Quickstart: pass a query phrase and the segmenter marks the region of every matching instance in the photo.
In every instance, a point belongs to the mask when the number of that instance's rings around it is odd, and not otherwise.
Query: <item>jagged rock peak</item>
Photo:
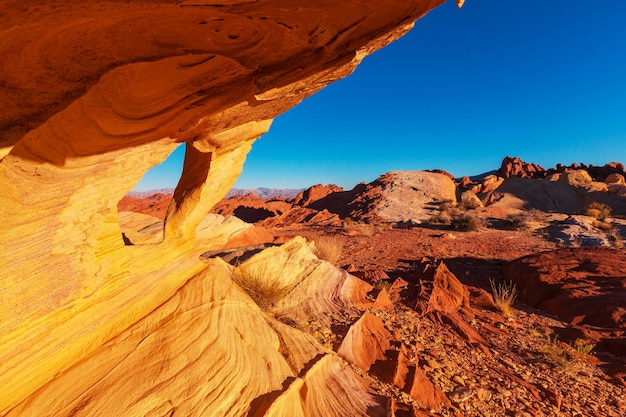
[[[506,156],[503,160],[500,167],[496,173],[497,176],[504,178],[516,177],[527,178],[542,177],[545,173],[545,169],[540,166],[540,165],[532,163],[527,163],[523,161],[518,157],[514,157]]]

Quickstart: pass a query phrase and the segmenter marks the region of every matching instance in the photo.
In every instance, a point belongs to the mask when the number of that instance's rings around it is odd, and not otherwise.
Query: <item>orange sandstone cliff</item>
[[[140,1],[50,0],[0,4],[0,243],[0,415],[253,416],[385,415],[383,401],[370,394],[353,371],[304,332],[270,317],[288,313],[292,320],[323,320],[363,300],[354,279],[315,258],[300,239],[260,259],[278,267],[276,286],[283,292],[272,304],[273,316],[267,314],[237,285],[238,269],[218,259],[200,257],[205,251],[222,247],[238,226],[228,222],[203,224],[206,212],[232,187],[254,140],[268,130],[274,118],[333,81],[350,74],[364,57],[403,35],[414,21],[445,0],[374,0],[316,1],[290,0]],[[160,163],[183,141],[186,147],[183,173],[166,215],[162,242],[148,245],[125,245],[118,221],[116,205],[149,168]]]

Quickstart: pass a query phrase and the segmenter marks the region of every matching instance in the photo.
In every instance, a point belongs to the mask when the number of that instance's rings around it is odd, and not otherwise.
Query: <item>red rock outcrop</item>
[[[350,218],[358,221],[400,223],[420,223],[430,218],[434,213],[433,202],[456,201],[456,186],[450,177],[442,173],[422,171],[394,171],[382,175],[374,181],[368,184],[359,184],[349,191],[331,193],[308,206],[317,209],[324,209],[337,214],[342,218]]]
[[[595,326],[626,329],[626,278],[624,274],[626,267],[626,254],[621,250],[602,248],[569,248],[525,257],[504,266],[505,276],[516,284],[523,299],[530,304],[560,317],[565,320],[574,324],[586,324]]]
[[[330,194],[344,191],[344,188],[331,184],[327,185],[317,184],[299,193],[293,200],[293,204],[302,207],[306,207],[327,196]]]
[[[127,211],[140,213],[154,216],[160,220],[164,220],[167,209],[172,199],[171,195],[158,193],[146,198],[136,198],[125,195],[120,201],[117,206],[118,211],[121,212]]]
[[[624,337],[626,333],[626,277],[623,273],[626,269],[626,253],[621,250],[602,248],[568,248],[527,256],[507,264],[503,269],[506,278],[514,282],[522,299],[529,304],[542,310],[556,315],[579,329],[578,336],[598,341],[597,351],[609,351],[625,359],[620,372],[626,377],[626,345]]]
[[[238,195],[219,201],[210,211],[222,215],[232,215],[237,217],[244,221],[251,223],[255,223],[270,218],[281,215],[289,210],[292,205],[284,200],[269,200],[250,194],[245,195]]]
[[[391,1],[213,1],[49,1],[16,6],[7,3],[1,7],[0,70],[0,189],[2,295],[0,299],[0,414],[43,415],[167,415],[175,411],[184,415],[382,415],[377,402],[347,368],[333,358],[320,360],[308,369],[295,366],[315,352],[308,338],[275,328],[258,307],[232,284],[231,267],[202,260],[199,255],[211,244],[211,233],[197,230],[208,210],[230,190],[255,139],[267,131],[275,117],[335,80],[351,73],[364,57],[408,32],[414,21],[445,0]],[[117,204],[148,169],[162,162],[182,141],[186,143],[184,168],[165,217],[162,243],[126,246],[118,223]],[[280,304],[326,318],[337,306],[338,295],[321,303],[300,300],[301,286]],[[293,340],[292,345],[282,347],[281,340]]]
[[[533,163],[527,163],[521,160],[520,158],[507,156],[503,160],[500,167],[496,173],[498,177],[507,178],[513,177],[528,178],[534,178],[544,176],[545,172],[545,169],[538,165]]]
[[[372,365],[379,360],[383,360],[387,358],[386,351],[390,349],[390,333],[385,329],[381,319],[371,314],[366,312],[358,321],[351,326],[342,343],[337,353],[343,358],[354,365],[368,372]]]

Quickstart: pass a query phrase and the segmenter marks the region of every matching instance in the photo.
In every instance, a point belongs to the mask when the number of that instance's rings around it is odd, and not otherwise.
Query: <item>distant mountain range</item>
[[[299,193],[304,190],[304,188],[298,189],[277,189],[261,187],[260,188],[250,189],[238,189],[234,188],[230,190],[226,196],[228,198],[238,195],[244,195],[251,194],[264,199],[269,199],[279,197],[291,198],[296,196]],[[165,194],[172,195],[174,192],[174,188],[162,188],[160,189],[156,189],[144,191],[132,191],[127,194],[129,197],[142,199],[151,197],[156,194]]]

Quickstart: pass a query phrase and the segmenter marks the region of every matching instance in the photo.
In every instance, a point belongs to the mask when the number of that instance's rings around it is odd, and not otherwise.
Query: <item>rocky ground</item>
[[[428,228],[397,229],[355,226],[345,229],[294,227],[272,229],[276,234],[287,237],[302,235],[312,240],[329,235],[343,242],[344,249],[338,263],[353,273],[381,288],[399,278],[409,281],[420,280],[420,262],[443,261],[472,293],[473,317],[463,319],[490,345],[487,353],[476,348],[455,330],[428,316],[422,317],[402,303],[394,303],[390,311],[370,309],[410,352],[411,359],[420,366],[427,378],[451,400],[451,406],[439,410],[438,415],[497,416],[507,415],[516,416],[536,415],[557,416],[620,416],[626,414],[623,381],[604,372],[593,352],[589,355],[580,352],[573,341],[560,341],[558,334],[569,325],[554,315],[535,309],[520,301],[515,302],[509,317],[505,317],[491,304],[489,279],[503,280],[501,265],[523,256],[555,249],[556,245],[547,241],[540,235],[523,231],[487,230],[476,232],[445,231]],[[380,392],[393,391],[401,402],[416,403],[407,395],[378,377],[369,375],[368,380],[374,389]]]
[[[514,160],[505,160],[498,175],[477,180],[466,179],[456,183],[458,202],[450,202],[456,185],[446,173],[390,173],[369,184],[360,184],[349,192],[335,186],[313,186],[291,199],[266,199],[241,195],[221,202],[212,211],[226,216],[235,215],[257,226],[226,246],[241,246],[233,252],[213,254],[235,265],[246,260],[241,256],[302,236],[317,246],[317,255],[371,285],[367,302],[360,302],[345,311],[330,313],[322,320],[291,317],[281,308],[266,307],[266,314],[314,337],[329,355],[340,358],[364,379],[386,412],[376,408],[367,415],[406,416],[625,416],[626,340],[626,253],[623,249],[626,230],[621,197],[589,176],[607,173],[561,167],[554,172]],[[158,221],[167,209],[168,196],[159,195],[145,201],[126,198],[120,202],[120,211],[143,212]],[[507,287],[518,291],[510,309],[493,295],[498,290],[505,291]],[[599,197],[608,204],[583,213],[589,197]],[[523,184],[556,193],[525,195]],[[575,202],[577,208],[561,211],[554,209]],[[602,216],[603,207],[614,210],[617,216]],[[616,187],[623,187],[623,177],[620,173]],[[408,186],[412,199],[402,198]],[[611,170],[624,168],[607,166],[598,169]],[[161,228],[157,223],[144,231]],[[264,242],[266,246],[245,246]]]

